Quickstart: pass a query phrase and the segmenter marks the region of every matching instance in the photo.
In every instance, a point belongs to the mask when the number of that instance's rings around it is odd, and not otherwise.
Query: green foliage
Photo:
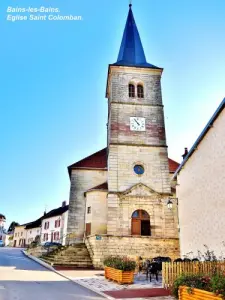
[[[187,291],[188,293],[192,293],[192,289],[195,288],[211,292],[217,295],[221,295],[225,300],[225,275],[213,275],[212,277],[199,275],[182,275],[176,279],[173,286],[172,290],[172,294],[176,297],[178,298],[178,293],[180,285],[181,286],[187,286]]]
[[[183,274],[174,281],[174,284],[172,290],[173,295],[178,298],[179,285],[180,286],[186,286],[189,288],[188,292],[191,293],[191,289],[193,288],[204,289],[207,285],[206,281],[202,278],[205,278],[201,275],[185,275]]]
[[[31,242],[28,246],[28,249],[36,248],[38,245],[39,244],[35,241]]]
[[[225,297],[225,276],[223,275],[216,275],[212,277],[211,282],[211,291],[216,294],[219,295],[219,294],[223,296],[224,299]]]
[[[104,265],[107,267],[109,267],[124,271],[134,271],[136,266],[136,262],[127,258],[128,257],[117,257],[109,256],[111,257],[107,257],[104,261]]]
[[[10,225],[8,229],[8,232],[13,232],[16,226],[19,226],[19,223],[14,221],[10,224]]]
[[[41,239],[40,235],[36,235],[35,240],[35,242],[39,245],[41,241]]]

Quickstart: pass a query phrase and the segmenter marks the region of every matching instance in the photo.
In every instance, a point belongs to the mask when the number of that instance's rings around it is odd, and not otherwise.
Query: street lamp
[[[168,198],[167,206],[170,211],[173,207],[173,203],[170,198],[169,200]]]

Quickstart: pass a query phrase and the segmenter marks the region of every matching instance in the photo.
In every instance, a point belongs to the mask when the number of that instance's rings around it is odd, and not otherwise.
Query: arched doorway
[[[150,217],[148,213],[144,210],[135,210],[132,215],[131,234],[133,235],[150,236],[151,234],[150,221]]]

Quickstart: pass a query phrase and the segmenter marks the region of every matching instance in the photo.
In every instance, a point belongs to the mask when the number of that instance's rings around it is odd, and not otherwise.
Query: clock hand
[[[136,123],[140,126],[140,124],[136,121],[138,120],[134,119]]]

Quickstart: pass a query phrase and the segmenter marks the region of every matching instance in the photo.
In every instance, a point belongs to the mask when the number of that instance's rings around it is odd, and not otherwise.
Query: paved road
[[[0,300],[76,300],[99,300],[104,298],[64,278],[57,274],[46,269],[23,255],[20,249],[10,248],[0,248]]]

